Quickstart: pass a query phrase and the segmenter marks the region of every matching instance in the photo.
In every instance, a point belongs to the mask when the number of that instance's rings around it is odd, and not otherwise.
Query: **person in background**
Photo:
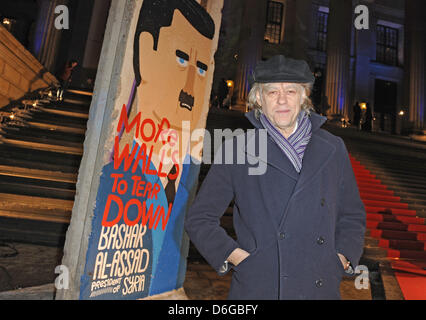
[[[75,68],[78,66],[78,62],[75,60],[69,60],[71,61],[67,61],[62,70],[59,76],[60,86],[61,84],[61,90],[58,97],[60,101],[61,100],[63,99],[63,95],[64,93],[68,88],[72,80],[73,73]]]
[[[372,128],[372,121],[373,117],[371,108],[369,103],[367,103],[366,106],[365,117],[364,121],[362,125],[362,130],[369,132],[371,132]]]
[[[353,120],[353,124],[358,130],[361,118],[361,108],[358,101],[357,101],[353,107],[353,115],[354,113]]]

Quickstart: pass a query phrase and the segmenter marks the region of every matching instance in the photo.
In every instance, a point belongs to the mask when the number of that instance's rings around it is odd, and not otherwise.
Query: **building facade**
[[[425,98],[424,62],[425,58],[425,2],[416,0],[370,0],[366,1],[354,0],[261,0],[245,5],[243,11],[234,10],[232,6],[239,6],[230,0],[225,2],[221,38],[217,55],[229,64],[224,71],[218,68],[215,80],[225,76],[235,81],[233,108],[245,110],[244,102],[248,92],[248,74],[253,70],[256,61],[280,54],[299,59],[305,59],[309,64],[316,77],[312,95],[312,99],[318,112],[325,114],[331,119],[351,121],[353,117],[353,106],[357,101],[364,108],[369,104],[373,114],[373,131],[404,133],[414,129],[423,129],[425,120],[424,106]],[[361,30],[354,25],[357,19],[361,24]]]
[[[257,61],[279,54],[306,60],[317,78],[313,89],[312,99],[319,112],[326,114],[332,119],[352,120],[353,116],[353,105],[357,102],[370,106],[374,114],[373,130],[401,133],[423,128],[425,121],[425,41],[426,2],[418,0],[225,0],[218,49],[215,56],[216,67],[212,96],[216,94],[223,79],[233,80],[232,108],[245,110],[245,102],[249,89],[248,78]],[[50,73],[57,75],[67,60],[75,59],[80,63],[73,77],[73,86],[92,87],[95,79],[111,0],[5,0],[0,3],[0,23],[16,37]],[[57,8],[64,5],[69,9],[69,29],[58,30],[54,25],[58,15]],[[367,21],[362,21],[365,28],[358,30],[354,22],[361,15],[357,9],[360,5],[367,9]],[[200,0],[201,5],[208,9],[215,0]]]
[[[3,0],[0,4],[0,25],[6,28],[44,67],[50,73],[58,75],[67,61],[74,59],[78,62],[78,66],[74,73],[72,85],[78,87],[86,87],[91,88],[95,79],[103,41],[111,0],[95,0],[91,1],[83,0]]]

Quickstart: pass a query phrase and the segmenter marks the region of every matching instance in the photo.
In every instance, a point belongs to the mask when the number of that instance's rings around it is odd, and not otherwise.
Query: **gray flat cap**
[[[265,61],[259,61],[253,73],[250,78],[250,86],[257,82],[263,83],[276,82],[309,83],[313,84],[315,79],[306,61],[287,58],[282,55],[276,55]]]

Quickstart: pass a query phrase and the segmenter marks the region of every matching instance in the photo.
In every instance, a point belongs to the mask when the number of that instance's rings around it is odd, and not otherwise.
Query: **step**
[[[367,235],[367,231],[364,238],[364,246],[373,247],[378,247],[379,241],[379,239],[374,238]]]
[[[394,191],[385,189],[378,189],[370,187],[364,187],[360,188],[359,189],[360,194],[365,193],[367,193],[373,195],[394,196]]]
[[[379,144],[382,150],[389,151],[391,152],[393,149],[397,149],[399,151],[409,151],[414,154],[425,149],[424,143],[415,141],[413,141],[407,137],[398,137],[385,135],[381,133],[371,133],[367,135],[363,136],[357,133],[349,132],[343,132],[335,131],[332,129],[334,133],[343,137],[348,147],[354,154],[359,152],[360,150],[363,151],[371,149],[376,150],[376,146]]]
[[[65,105],[55,105],[51,104],[53,105],[45,105],[42,107],[46,113],[58,113],[72,117],[82,118],[86,119],[86,122],[88,120],[89,112],[89,108],[85,106]]]
[[[73,147],[67,146],[55,145],[51,144],[43,143],[28,141],[13,139],[6,138],[4,137],[0,137],[0,146],[2,145],[6,146],[13,147],[23,148],[31,150],[46,151],[66,154],[82,156],[83,152],[83,146],[78,147],[72,146]]]
[[[378,185],[382,184],[382,181],[378,179],[374,178],[358,177],[355,175],[357,183],[369,184]]]
[[[391,265],[393,270],[398,272],[401,271],[406,274],[407,272],[412,275],[418,275],[423,276],[423,280],[426,275],[426,262],[416,261],[411,261],[395,260],[397,261],[392,261]]]
[[[425,218],[413,217],[391,215],[385,214],[369,214],[369,213],[366,215],[367,221],[372,221],[393,222],[399,222],[407,224],[414,224],[425,225]]]
[[[40,144],[45,145],[59,146],[59,148],[66,147],[77,149],[83,149],[83,143],[70,141],[59,139],[54,139],[50,137],[46,137],[34,135],[30,135],[24,136],[17,134],[13,132],[7,132],[1,136],[5,139],[8,140]]]
[[[371,193],[360,193],[361,199],[364,200],[375,200],[379,201],[396,202],[400,202],[402,197],[383,195]]]
[[[362,199],[365,206],[370,207],[382,207],[394,209],[408,209],[408,205],[407,203],[395,202],[386,201],[374,200]]]
[[[387,255],[389,258],[412,259],[422,261],[426,261],[426,251],[408,250],[407,249],[403,250],[387,249]]]
[[[60,183],[55,182],[21,178],[15,178],[16,182],[6,181],[1,181],[1,180],[5,180],[4,177],[0,177],[1,178],[0,182],[0,192],[13,194],[20,195],[24,195],[38,197],[42,197],[69,200],[74,200],[76,192],[75,185],[67,189],[62,187],[56,187],[52,185]],[[48,185],[51,184],[52,186]]]
[[[51,114],[60,116],[65,117],[81,119],[87,121],[89,116],[87,112],[78,112],[68,111],[57,109],[46,107],[38,107],[38,110],[47,114]]]
[[[63,223],[69,223],[73,204],[72,200],[55,199],[44,197],[39,197],[20,195],[5,193],[0,193],[0,217],[19,218],[41,221],[51,221]]]
[[[87,100],[82,100],[71,97],[65,97],[62,102],[65,104],[78,105],[90,106],[90,102]]]
[[[387,169],[383,168],[375,168],[374,170],[374,174],[381,177],[383,176],[387,176],[396,179],[402,179],[407,178],[405,179],[424,180],[426,175],[419,172],[408,171],[406,168],[396,168],[392,170]],[[413,166],[413,164],[410,165]]]
[[[370,229],[369,230],[370,236],[375,238],[377,239],[381,238],[388,239],[413,240],[411,241],[422,241],[422,242],[426,241],[426,233],[420,233],[407,231],[387,230],[383,230],[372,228]]]
[[[402,202],[405,202],[411,204],[415,204],[419,205],[426,206],[426,198],[420,197],[410,197],[411,194],[406,193],[399,196],[394,195],[396,196],[394,197],[400,198]]]
[[[361,164],[376,166],[383,167],[381,166],[390,167],[398,167],[398,164],[406,165],[415,162],[422,161],[426,160],[424,153],[426,151],[424,150],[414,152],[410,152],[401,156],[397,151],[393,150],[393,153],[385,152],[381,157],[377,151],[373,154],[373,153],[363,151],[363,155],[359,154],[357,158],[353,161],[357,161]],[[419,163],[419,169],[423,171],[426,167],[421,163]]]
[[[24,160],[37,162],[37,161],[54,164],[55,165],[69,166],[78,167],[81,161],[81,155],[76,153],[68,152],[70,153],[62,152],[58,152],[52,148],[52,150],[40,150],[20,147],[7,145],[7,144],[0,145],[0,158],[8,158],[12,160]]]
[[[363,172],[359,171],[354,171],[355,178],[358,180],[359,179],[377,179],[376,175],[373,174],[367,171]]]
[[[364,246],[362,256],[365,257],[371,257],[375,260],[382,258],[386,258],[387,256],[387,250],[383,248],[379,247],[370,247]]]
[[[38,115],[40,116],[35,116],[30,119],[28,119],[23,123],[31,123],[33,122],[51,126],[55,127],[55,126],[59,125],[63,127],[78,129],[86,129],[87,123],[87,121],[79,120],[80,121],[75,120],[71,120],[71,118],[64,118],[59,119],[59,117],[53,117],[44,115],[44,116]]]
[[[373,189],[386,190],[388,189],[385,185],[369,183],[357,182],[358,188],[361,189],[369,189],[367,188]]]
[[[366,169],[373,173],[378,174],[392,175],[393,174],[397,175],[418,176],[423,177],[426,175],[426,171],[418,168],[417,166],[413,167],[413,164],[418,163],[419,159],[418,161],[414,161],[410,163],[404,164],[401,163],[397,166],[391,167],[393,166],[377,165],[369,163],[363,163],[362,165],[352,164],[354,170],[361,170],[361,172]]]
[[[356,161],[363,163],[369,162],[375,164],[384,164],[382,163],[391,164],[398,162],[403,163],[407,163],[413,161],[426,159],[424,154],[425,150],[411,150],[404,154],[399,152],[406,151],[400,148],[391,149],[383,150],[379,150],[372,145],[371,144],[372,148],[358,148],[353,155]],[[370,152],[374,150],[374,153]]]
[[[416,196],[423,196],[423,198],[426,198],[426,189],[422,189],[414,187],[409,187],[407,186],[401,187],[393,185],[393,186],[388,187],[388,189],[392,190],[396,193],[397,192],[405,192],[413,194]]]
[[[395,179],[390,179],[384,178],[380,180],[382,184],[388,186],[388,188],[392,188],[396,187],[397,188],[413,188],[417,190],[421,190],[426,193],[426,184],[421,182],[403,181],[399,181]]]
[[[366,166],[361,165],[351,162],[351,165],[353,170],[355,174],[365,175],[369,176],[374,175],[376,174],[372,172],[372,171],[365,167]]]
[[[426,151],[425,144],[416,144],[416,147],[409,146],[409,143],[405,143],[404,146],[386,146],[384,149],[381,144],[376,143],[378,142],[366,143],[363,142],[362,144],[356,143],[349,143],[348,148],[351,154],[356,160],[362,161],[384,161],[391,162],[395,160],[404,161],[408,161],[425,159],[424,151]]]
[[[374,163],[369,161],[362,162],[361,164],[353,163],[353,167],[357,170],[369,170],[371,173],[383,175],[390,175],[394,174],[397,176],[405,176],[403,175],[412,176],[416,176],[423,177],[426,175],[426,171],[422,168],[415,164],[426,160],[417,159],[419,160],[414,160],[406,163],[400,162],[395,162],[393,165],[387,164]]]
[[[63,132],[59,132],[54,130],[42,129],[30,127],[20,126],[10,126],[2,128],[6,134],[11,134],[20,139],[25,140],[31,137],[39,137],[67,142],[73,142],[83,144],[86,135],[69,133],[65,134]]]
[[[380,239],[378,245],[383,248],[395,249],[400,250],[406,250],[425,251],[426,249],[426,242],[422,242],[409,240],[405,240],[385,239]]]
[[[85,97],[89,97],[91,99],[93,95],[93,93],[92,91],[88,91],[83,89],[78,89],[74,88],[72,89],[68,89],[66,93],[67,95],[72,94],[79,96],[78,95]]]
[[[65,241],[66,232],[68,228],[69,224],[63,222],[41,221],[29,219],[4,217],[0,216],[0,240],[6,241],[30,243],[41,245],[58,247],[63,248]]]
[[[70,162],[65,163],[62,165],[58,163],[53,163],[37,161],[30,159],[24,160],[26,159],[11,158],[2,156],[2,154],[0,151],[0,165],[8,167],[16,167],[23,170],[38,170],[48,172],[60,172],[68,174],[72,174],[77,175],[79,167],[79,161],[75,161],[72,165]]]
[[[34,128],[50,130],[65,133],[70,133],[84,135],[86,131],[86,128],[79,127],[75,127],[63,125],[54,124],[31,120],[32,121],[27,121],[26,124],[30,127],[34,127]]]
[[[28,168],[24,168],[17,166],[12,166],[4,165],[0,164],[0,176],[6,176],[23,178],[43,180],[50,181],[57,181],[66,183],[75,184],[77,180],[77,174],[71,173],[66,173],[58,171],[50,171],[35,169]]]
[[[424,180],[426,179],[426,175],[422,175],[418,172],[410,172],[403,168],[396,169],[390,172],[385,170],[386,169],[380,169],[376,168],[374,172],[375,175],[380,177],[387,176],[391,178],[398,179],[404,179],[413,180],[411,179],[418,180]]]
[[[391,174],[380,174],[376,173],[376,177],[384,183],[386,184],[387,181],[391,182],[406,183],[404,184],[409,183],[417,185],[423,185],[423,187],[426,183],[426,177],[418,176],[411,176],[405,175],[407,176],[401,175],[395,176]]]
[[[387,222],[371,221],[367,221],[366,224],[369,229],[393,230],[400,231],[404,231],[419,232],[426,233],[426,225],[407,224],[396,222]]]
[[[355,166],[353,166],[354,173],[356,178],[361,180],[374,179],[379,180],[383,183],[387,182],[392,183],[398,182],[399,183],[413,183],[417,185],[425,185],[426,177],[418,174],[398,173],[380,171],[376,169],[367,170],[365,169],[361,169]]]
[[[418,182],[420,183],[406,181],[406,182],[402,181],[398,181],[394,179],[389,179],[385,178],[379,179],[370,179],[358,178],[356,177],[357,184],[360,185],[365,186],[370,185],[373,187],[379,186],[380,188],[380,185],[385,186],[389,189],[396,189],[413,190],[417,190],[418,193],[426,193],[426,184],[424,183]]]
[[[66,125],[68,126],[82,128],[86,127],[87,122],[87,118],[83,118],[71,117],[57,114],[49,113],[39,111],[37,112],[33,112],[30,119],[33,121],[41,122],[55,125],[56,124]]]
[[[411,197],[417,199],[426,200],[426,198],[422,192],[414,192],[411,190],[405,190],[399,189],[395,190],[395,196],[400,196],[402,199]]]
[[[398,209],[385,207],[381,207],[365,206],[365,211],[367,211],[367,213],[382,213],[399,215],[410,216],[416,216],[416,212],[415,210],[403,209]]]

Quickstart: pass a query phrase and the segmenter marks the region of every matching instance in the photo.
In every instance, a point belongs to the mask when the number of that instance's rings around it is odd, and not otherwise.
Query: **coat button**
[[[281,240],[285,239],[285,233],[279,233],[279,239]]]
[[[325,239],[321,236],[317,239],[317,243],[318,245],[322,245],[325,241]]]
[[[323,283],[321,279],[317,280],[315,282],[316,287],[320,288],[321,286],[322,288]]]
[[[325,199],[323,198],[321,198],[321,206],[324,206],[325,202]]]

